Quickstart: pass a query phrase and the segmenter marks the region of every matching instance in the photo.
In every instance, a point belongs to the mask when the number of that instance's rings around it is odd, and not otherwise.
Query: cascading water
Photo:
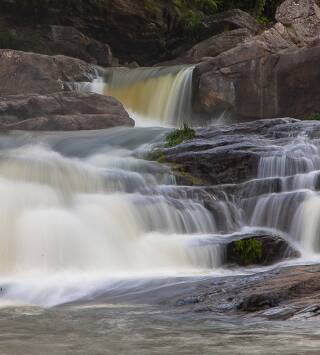
[[[219,266],[219,248],[215,245],[203,246],[198,243],[202,236],[216,231],[215,223],[209,212],[201,203],[188,198],[178,199],[165,193],[167,187],[174,186],[175,180],[169,169],[156,163],[143,160],[138,157],[151,142],[159,140],[163,134],[163,129],[131,129],[115,129],[98,133],[62,134],[34,137],[19,136],[18,143],[13,139],[2,138],[2,149],[0,157],[0,191],[2,196],[0,206],[0,265],[1,285],[8,285],[2,299],[50,305],[65,302],[77,298],[75,288],[89,293],[90,287],[85,291],[81,282],[74,284],[75,280],[88,277],[91,281],[97,279],[94,287],[98,287],[102,279],[118,278],[148,275],[164,275],[195,272]],[[73,288],[69,293],[64,291],[67,287]],[[58,280],[52,283],[47,280]]]
[[[185,67],[177,66],[175,67],[145,68],[129,69],[125,68],[109,69],[105,69],[105,77],[94,81],[91,87],[92,91],[103,93],[116,98],[123,103],[125,107],[136,121],[138,125],[180,126],[184,123],[191,123],[192,99],[192,83],[193,67]]]
[[[51,306],[92,296],[101,289],[112,288],[114,280],[124,280],[187,275],[199,275],[226,272],[222,267],[225,249],[220,242],[233,235],[270,228],[299,244],[303,252],[316,253],[320,251],[320,198],[317,192],[320,174],[320,156],[317,142],[302,135],[284,140],[265,140],[260,155],[257,178],[243,184],[241,192],[230,198],[222,186],[211,189],[178,186],[169,167],[143,158],[156,145],[163,141],[167,128],[120,128],[96,132],[33,134],[14,133],[0,136],[0,284],[4,286],[2,301],[23,302]],[[179,125],[190,120],[193,67],[171,68],[108,69],[104,81],[92,83],[91,89],[118,97],[141,123],[149,121],[154,125]]]

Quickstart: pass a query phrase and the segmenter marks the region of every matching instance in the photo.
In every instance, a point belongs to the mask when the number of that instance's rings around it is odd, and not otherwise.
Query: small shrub
[[[234,252],[238,254],[240,258],[241,264],[245,266],[257,263],[260,261],[262,254],[262,242],[256,239],[252,238],[251,239],[247,239],[241,240],[234,242]]]
[[[312,113],[306,116],[305,119],[308,120],[320,120],[320,112],[315,112],[313,113]]]
[[[173,147],[187,140],[192,140],[195,136],[195,130],[189,127],[185,124],[182,128],[178,129],[175,130],[167,135],[165,141],[166,142],[165,146],[168,147]]]

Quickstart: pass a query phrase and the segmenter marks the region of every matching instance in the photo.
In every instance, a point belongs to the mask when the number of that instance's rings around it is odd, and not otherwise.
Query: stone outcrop
[[[222,53],[235,47],[239,44],[243,42],[247,39],[252,36],[251,32],[245,28],[241,28],[230,31],[227,31],[213,36],[197,44],[185,53],[173,60],[161,63],[161,65],[172,65],[195,64],[204,61],[208,60],[209,57],[214,57]]]
[[[10,48],[32,51],[50,55],[57,54],[72,55],[84,60],[93,58],[98,64],[103,65],[101,61],[101,49],[106,43],[110,46],[122,65],[126,65],[135,61],[141,65],[150,65],[177,57],[189,49],[198,41],[204,40],[214,35],[233,29],[246,28],[252,33],[256,34],[259,27],[256,21],[246,13],[240,10],[232,10],[209,16],[201,1],[135,0],[108,0],[98,1],[94,0],[80,1],[72,0],[65,3],[58,1],[48,1],[44,3],[40,0],[35,3],[18,0],[0,0],[0,23],[4,23],[9,30],[14,32],[14,42]],[[52,41],[51,25],[65,26],[71,29],[71,33],[79,30],[82,34],[80,40],[78,34],[74,37],[66,33],[68,38],[64,43]],[[94,49],[94,53],[86,48],[84,37],[91,41],[99,41],[94,46],[98,46],[100,50]],[[221,4],[220,10],[229,8],[231,4]],[[77,43],[82,47],[81,51],[74,47]],[[70,48],[66,45],[66,41],[70,44]]]
[[[213,115],[230,110],[237,119],[249,119],[293,116],[301,119],[311,113],[320,111],[320,92],[317,88],[320,75],[320,68],[318,64],[320,59],[320,9],[317,2],[313,0],[303,1],[298,3],[292,0],[287,0],[279,8],[277,12],[277,23],[270,29],[221,54],[198,65],[195,74],[195,110]]]
[[[68,90],[70,84],[77,82],[88,82],[95,78],[97,74],[95,67],[81,60],[59,55],[57,56],[50,56],[11,50],[0,50],[0,95],[8,95],[32,93],[37,93],[42,94]]]
[[[110,46],[106,44],[86,36],[73,27],[67,26],[59,26],[55,25],[50,27],[49,37],[50,41],[47,41],[47,46],[51,47],[52,52],[80,59],[93,64],[97,64],[104,67],[112,66],[113,58]]]
[[[0,130],[62,130],[66,131],[71,130],[82,130],[103,129],[118,126],[134,126],[134,122],[129,116],[122,106],[116,99],[110,97],[89,93],[64,92],[53,94],[31,94],[8,96],[0,96]]]
[[[176,48],[177,58],[159,64],[162,65],[193,64],[208,60],[210,57],[214,57],[235,47],[247,39],[256,35],[261,31],[261,27],[255,19],[247,13],[238,9],[235,9],[209,16],[205,20],[204,25],[206,34],[207,34],[205,39],[185,52],[182,47]],[[184,53],[179,55],[179,51]]]
[[[259,120],[251,122],[238,124],[214,126],[197,130],[195,139],[187,141],[172,148],[161,148],[161,159],[166,162],[172,164],[177,171],[178,179],[183,178],[183,183],[188,183],[188,177],[191,176],[196,179],[197,183],[202,182],[202,185],[211,185],[241,183],[245,181],[256,177],[260,158],[264,153],[275,149],[272,139],[274,134],[282,134],[286,139],[299,134],[301,127],[301,122],[293,119],[272,119],[270,120]],[[316,132],[319,128],[319,122],[311,122],[313,131]]]
[[[247,235],[233,236],[232,241],[227,243],[224,263],[240,266],[245,266],[260,265],[264,266],[271,265],[286,259],[296,258],[300,256],[300,253],[293,248],[285,239],[279,236],[266,234],[262,232],[254,235]]]

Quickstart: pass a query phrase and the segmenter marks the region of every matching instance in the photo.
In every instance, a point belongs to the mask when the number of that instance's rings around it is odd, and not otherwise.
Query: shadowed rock
[[[110,97],[89,93],[64,92],[66,93],[60,93],[43,95],[37,94],[6,96],[0,97],[0,115],[1,129],[38,130],[82,130],[101,129],[119,126],[134,126],[134,122],[129,116],[120,103],[115,99]]]

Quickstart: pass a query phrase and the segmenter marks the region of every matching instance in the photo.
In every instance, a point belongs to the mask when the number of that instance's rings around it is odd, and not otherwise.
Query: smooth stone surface
[[[134,122],[129,116],[120,103],[115,98],[89,93],[66,92],[60,93],[43,95],[37,94],[6,96],[0,96],[0,121],[2,130],[66,130],[84,130],[101,129],[119,126],[134,126]]]

